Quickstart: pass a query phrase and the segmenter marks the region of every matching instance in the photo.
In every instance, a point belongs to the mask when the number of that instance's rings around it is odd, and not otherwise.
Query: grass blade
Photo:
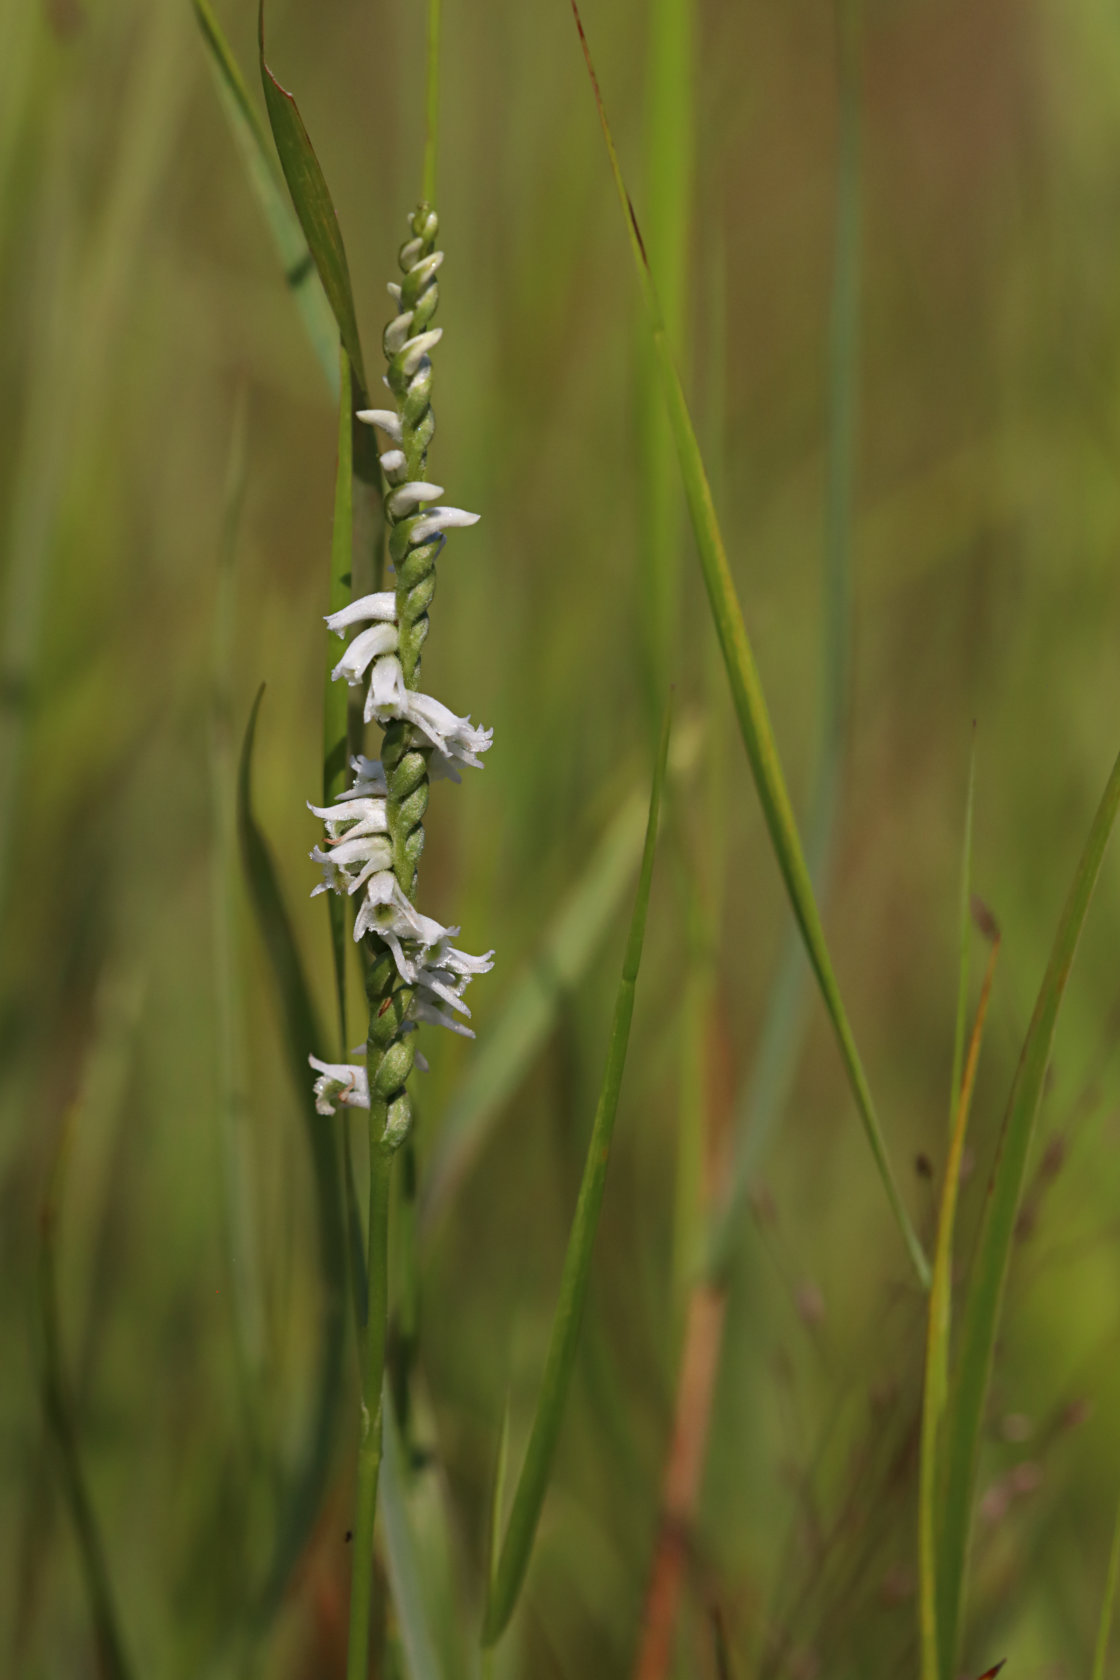
[[[685,331],[693,152],[693,0],[651,0],[647,86],[648,251],[651,268],[657,279],[669,341],[679,354]],[[642,558],[642,584],[638,603],[651,738],[659,726],[677,633],[683,507],[674,466],[674,444],[667,416],[659,399],[658,374],[653,351],[644,336],[638,347],[636,415],[641,485],[639,504],[639,551]]]
[[[238,819],[243,865],[257,922],[271,962],[283,1023],[283,1041],[305,1125],[314,1178],[323,1305],[322,1340],[317,1392],[300,1463],[290,1487],[260,1608],[261,1619],[267,1622],[277,1607],[289,1575],[317,1513],[328,1471],[343,1367],[347,1265],[339,1187],[339,1168],[336,1132],[315,1113],[307,1055],[322,1052],[324,1041],[269,848],[252,815],[251,762],[263,685],[254,700],[242,747],[238,787]]]
[[[841,36],[838,68],[840,125],[836,180],[836,223],[830,317],[828,458],[823,555],[824,633],[819,733],[807,829],[806,855],[813,889],[820,899],[826,886],[840,794],[849,709],[851,625],[851,561],[857,420],[861,217],[859,17],[851,0],[840,13]],[[787,929],[753,1067],[739,1104],[730,1185],[707,1240],[706,1270],[710,1280],[722,1275],[729,1262],[750,1185],[790,1099],[807,1018],[808,980],[802,936],[795,920]]]
[[[1118,755],[1096,813],[1066,901],[1014,1079],[989,1186],[978,1246],[969,1283],[947,1440],[944,1531],[939,1552],[939,1607],[940,1661],[943,1680],[951,1680],[956,1654],[978,1446],[990,1376],[995,1338],[1029,1148],[1050,1057],[1058,1014],[1082,929],[1120,802],[1120,759]]]
[[[430,1623],[424,1588],[424,1575],[407,1508],[406,1495],[408,1473],[401,1435],[395,1415],[388,1383],[383,1392],[382,1417],[381,1514],[390,1587],[398,1620],[410,1680],[442,1680],[443,1673]]]
[[[1107,1576],[1095,1649],[1091,1680],[1105,1680],[1106,1662],[1118,1585],[1120,1581],[1120,1507],[1118,1507],[1110,1552]]]
[[[531,1066],[553,1027],[564,998],[577,986],[603,940],[642,855],[648,803],[636,789],[622,803],[600,839],[585,870],[553,915],[531,965],[515,980],[500,1014],[488,1031],[448,1109],[425,1179],[421,1197],[421,1231],[426,1236],[438,1221],[505,1104]],[[675,731],[670,766],[671,776],[683,775],[695,760],[699,733],[686,725]]]
[[[650,329],[708,597],[741,732],[771,840],[805,947],[833,1027],[847,1075],[881,1179],[916,1272],[924,1288],[929,1286],[929,1264],[902,1201],[889,1161],[869,1088],[831,962],[757,670],[731,573],[701,454],[669,344],[633,207],[622,175],[576,0],[571,1],[647,308]]]
[[[333,394],[338,394],[337,346],[339,331],[299,222],[279,184],[271,160],[264,129],[251,102],[242,74],[208,0],[191,0],[206,45],[221,102],[250,185],[268,225],[280,259],[285,280],[301,314],[311,345]]]
[[[937,1561],[939,1453],[947,1394],[951,1323],[953,1243],[962,1159],[979,1056],[1000,941],[999,930],[995,931],[963,1072],[940,1205],[928,1312],[926,1357],[920,1445],[919,1500],[919,1615],[922,1680],[938,1680]],[[971,781],[965,855],[965,876],[970,875],[971,855]]]
[[[338,349],[340,391],[337,465],[332,534],[328,612],[333,614],[347,605],[351,597],[353,530],[353,484],[352,417],[353,405],[349,360],[344,346]],[[331,680],[337,653],[337,639],[328,631],[323,714],[323,804],[328,807],[342,797],[349,780],[349,693],[347,683]],[[346,1009],[347,898],[338,893],[327,893],[338,1010],[341,1060],[346,1061],[348,1040]]]
[[[277,81],[265,60],[264,23],[264,0],[260,0],[258,19],[259,63],[268,116],[281,166],[299,222],[329,302],[361,393],[368,390],[347,260],[335,209],[314,149],[292,94]]]
[[[950,1100],[950,1136],[955,1125],[964,1054],[971,941],[971,856],[974,801],[975,757],[975,737],[970,755],[966,801],[964,855],[962,864],[959,918],[959,945],[958,978]]]
[[[575,1358],[598,1220],[604,1192],[611,1141],[624,1072],[651,887],[659,817],[668,752],[670,721],[667,709],[652,784],[641,869],[612,1023],[607,1061],[567,1251],[555,1318],[532,1432],[515,1493],[502,1551],[490,1584],[483,1633],[483,1645],[493,1645],[507,1626],[525,1575],[550,1474]]]

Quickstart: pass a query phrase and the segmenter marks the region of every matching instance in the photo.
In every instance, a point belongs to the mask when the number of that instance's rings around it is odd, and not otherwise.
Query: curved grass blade
[[[918,1543],[919,1563],[919,1625],[921,1645],[921,1680],[939,1680],[939,1641],[937,1619],[937,1554],[939,1470],[939,1450],[947,1395],[951,1321],[953,1241],[963,1153],[980,1050],[1000,941],[999,932],[995,931],[963,1072],[940,1205],[928,1311],[926,1358],[920,1444]],[[966,880],[971,871],[971,781],[964,871]],[[968,973],[962,963],[962,980]]]
[[[1105,1680],[1107,1656],[1118,1586],[1120,1582],[1120,1506],[1118,1506],[1111,1547],[1105,1588],[1095,1649],[1091,1680]]]
[[[482,1638],[484,1647],[495,1643],[508,1623],[524,1579],[550,1474],[575,1358],[611,1144],[626,1059],[652,879],[660,809],[668,752],[670,717],[666,710],[651,791],[642,861],[623,966],[613,1014],[607,1060],[564,1266],[559,1296],[533,1428],[515,1493],[503,1547],[489,1586]]]
[[[338,392],[337,326],[301,227],[276,177],[263,126],[251,102],[242,74],[208,0],[191,0],[207,48],[219,95],[250,185],[268,225],[279,256],[286,281],[302,317],[311,345],[333,394]]]
[[[841,9],[842,40],[838,66],[840,126],[836,179],[836,222],[830,317],[828,458],[823,555],[824,628],[819,733],[807,827],[806,854],[812,887],[820,902],[827,886],[839,802],[849,713],[851,626],[851,559],[857,423],[861,209],[859,12],[853,0]],[[742,1211],[755,1174],[789,1103],[808,1017],[809,980],[801,932],[795,920],[788,925],[754,1063],[739,1101],[729,1188],[708,1234],[705,1267],[710,1282],[725,1274],[742,1224]]]
[[[330,193],[293,95],[276,80],[265,59],[264,22],[264,0],[260,0],[258,15],[259,64],[269,122],[290,196],[362,395],[368,390],[345,249]]]
[[[1118,755],[1098,807],[1066,901],[1014,1079],[988,1190],[979,1240],[968,1286],[957,1371],[948,1422],[944,1525],[939,1554],[939,1655],[943,1680],[951,1680],[955,1664],[979,1438],[989,1383],[997,1327],[1027,1158],[1051,1053],[1058,1014],[1082,929],[1120,802],[1120,759]]]
[[[352,427],[353,403],[349,360],[344,347],[338,348],[340,394],[337,465],[332,534],[328,612],[332,614],[346,606],[351,598],[353,528]],[[323,802],[326,807],[343,797],[349,778],[349,693],[347,684],[331,679],[336,660],[336,638],[328,631],[323,714]],[[346,981],[347,901],[341,893],[327,893],[338,1010],[341,1060],[347,1059]]]
[[[289,1489],[258,1614],[261,1622],[268,1622],[278,1605],[289,1575],[315,1519],[328,1474],[337,1408],[342,1391],[347,1263],[339,1188],[339,1168],[336,1132],[315,1113],[307,1059],[311,1053],[321,1053],[324,1041],[269,848],[252,815],[251,768],[255,732],[264,688],[262,684],[253,703],[243,742],[238,779],[238,823],[243,865],[258,926],[271,962],[283,1024],[283,1041],[294,1086],[299,1097],[312,1163],[316,1199],[320,1270],[323,1295],[322,1337],[317,1390],[300,1462]]]
[[[531,964],[513,984],[502,1010],[485,1037],[445,1116],[421,1194],[421,1235],[429,1235],[482,1146],[502,1108],[532,1064],[553,1027],[563,1000],[577,985],[606,934],[641,857],[647,814],[647,801],[637,789],[625,799],[604,832],[584,872],[555,912]],[[675,731],[670,764],[671,776],[684,775],[696,758],[699,730],[685,725]]]
[[[868,1084],[833,969],[786,785],[762,688],[731,573],[699,446],[670,348],[636,218],[621,171],[576,1],[571,2],[647,309],[652,340],[668,410],[704,580],[743,740],[771,840],[805,947],[834,1030],[845,1069],[884,1188],[919,1280],[928,1288],[930,1266],[904,1206],[890,1164]]]

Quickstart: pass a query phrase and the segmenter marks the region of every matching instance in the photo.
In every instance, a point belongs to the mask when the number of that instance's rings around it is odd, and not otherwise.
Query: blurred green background
[[[238,412],[244,422],[245,504],[237,543],[232,718],[237,739],[263,680],[255,795],[325,1017],[331,1000],[327,919],[313,887],[326,595],[337,420],[228,132],[186,0],[0,0],[0,649],[0,1326],[0,1671],[19,1678],[97,1673],[88,1608],[42,1400],[40,1209],[66,1115],[72,1139],[56,1227],[60,1336],[88,1484],[135,1675],[178,1677],[240,1672],[239,1630],[268,1555],[280,1476],[308,1425],[322,1312],[308,1153],[264,952],[239,891],[234,926],[238,1016],[221,1001],[222,878],[214,818],[231,766],[212,724],[219,561]],[[866,0],[862,59],[863,201],[851,718],[825,922],[907,1201],[928,1238],[947,1133],[960,849],[972,721],[977,745],[975,883],[1004,931],[961,1220],[966,1257],[1003,1104],[1066,887],[1120,735],[1120,17],[1104,0]],[[448,545],[425,660],[426,687],[496,730],[484,774],[432,795],[422,904],[498,960],[471,994],[479,1043],[427,1042],[418,1145],[422,1176],[454,1097],[618,808],[647,785],[648,731],[641,675],[638,299],[576,35],[563,0],[445,1],[439,210],[444,251],[431,475],[484,522]],[[733,1675],[892,1676],[915,1672],[915,1433],[925,1314],[856,1119],[822,1010],[812,1001],[794,1086],[743,1224],[673,1672],[716,1677],[722,1633]],[[689,957],[687,876],[717,877],[721,907],[703,1075],[717,1173],[753,1062],[786,926],[785,902],[714,658],[697,567],[682,532],[682,594],[672,653],[678,715],[700,744],[674,785],[678,839],[663,845],[581,1361],[525,1598],[499,1661],[510,1676],[617,1675],[632,1667],[671,1423],[681,1323],[672,1256]],[[697,1],[693,179],[683,363],[792,790],[804,811],[817,731],[837,117],[836,20],[828,0]],[[1013,1678],[1087,1675],[1120,1474],[1120,1330],[1119,874],[1108,862],[1068,997],[1011,1279],[982,1472],[966,1647],[970,1674],[1005,1654]],[[628,878],[593,955],[422,1241],[417,1433],[452,1509],[465,1650],[476,1626],[499,1428],[508,1394],[515,1464],[530,1421],[621,956]],[[421,162],[424,15],[418,0],[274,0],[269,52],[313,135],[344,229],[370,372]],[[349,1358],[324,1503],[254,1660],[262,1674],[330,1680],[344,1651],[354,1419]],[[640,218],[647,202],[647,4],[587,0],[585,20]],[[231,1018],[247,1098],[231,1158],[221,1068]],[[219,13],[256,99],[254,7],[227,0]],[[720,832],[696,819],[715,776]]]

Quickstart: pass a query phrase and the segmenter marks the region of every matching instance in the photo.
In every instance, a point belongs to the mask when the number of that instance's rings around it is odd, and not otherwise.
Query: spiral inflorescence
[[[475,524],[477,516],[453,507],[433,506],[443,490],[422,477],[434,429],[431,352],[443,334],[430,325],[438,304],[437,274],[444,255],[435,249],[439,218],[423,203],[410,218],[411,237],[399,250],[403,282],[389,286],[398,310],[385,329],[386,384],[396,400],[395,409],[362,411],[359,418],[377,426],[392,442],[379,458],[386,478],[385,504],[395,588],[362,598],[326,620],[338,635],[363,622],[367,625],[348,645],[333,674],[353,684],[368,680],[364,716],[384,727],[381,760],[355,759],[355,784],[335,806],[314,809],[327,825],[326,845],[312,853],[325,872],[322,887],[362,895],[354,933],[371,944],[366,992],[371,1006],[366,1068],[316,1062],[318,1107],[328,1113],[335,1103],[384,1106],[383,1148],[394,1149],[407,1134],[412,1112],[406,1083],[418,1056],[413,1043],[414,1027],[428,1020],[465,1034],[463,993],[472,976],[492,967],[492,953],[475,958],[452,945],[459,929],[444,927],[414,909],[431,775],[459,780],[459,766],[477,766],[492,737],[417,688],[436,579],[435,568],[448,529]]]

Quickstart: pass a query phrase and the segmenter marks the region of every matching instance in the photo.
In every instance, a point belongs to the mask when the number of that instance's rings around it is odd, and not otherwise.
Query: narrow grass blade
[[[250,767],[263,686],[254,700],[243,743],[238,782],[238,819],[243,865],[258,926],[269,955],[282,1016],[284,1046],[304,1120],[314,1176],[323,1307],[322,1338],[317,1391],[299,1466],[289,1489],[260,1609],[260,1618],[267,1622],[277,1607],[289,1575],[315,1519],[328,1474],[337,1408],[342,1389],[347,1262],[339,1187],[339,1168],[336,1132],[315,1113],[307,1056],[322,1053],[324,1041],[269,848],[253,817]]]
[[[559,1297],[533,1428],[515,1494],[502,1551],[489,1587],[483,1633],[483,1646],[492,1645],[506,1628],[523,1582],[550,1475],[575,1358],[599,1214],[603,1197],[611,1142],[627,1054],[636,983],[641,960],[668,751],[670,722],[667,710],[654,773],[641,868],[611,1028],[608,1057],[563,1270]]]
[[[661,297],[669,344],[680,355],[685,333],[693,154],[693,68],[694,0],[651,0],[647,78],[646,140],[649,262]],[[683,525],[683,510],[672,434],[660,395],[655,355],[644,334],[638,346],[636,419],[640,481],[639,544],[642,572],[638,604],[651,738],[659,727],[677,634]]]
[[[964,1053],[967,1011],[971,940],[971,868],[975,765],[975,737],[970,755],[966,801],[964,852],[962,865],[959,915],[958,978],[950,1100],[950,1136],[955,1126]]]
[[[55,1150],[40,1214],[39,1280],[39,1308],[42,1367],[42,1396],[45,1418],[54,1447],[64,1499],[74,1526],[82,1572],[94,1630],[98,1672],[107,1680],[131,1680],[132,1670],[127,1657],[101,1533],[82,1464],[79,1439],[70,1389],[65,1373],[60,1333],[56,1255],[57,1229],[71,1141],[78,1114],[77,1102],[67,1112]]]
[[[410,1680],[444,1680],[425,1595],[423,1567],[409,1517],[406,1494],[408,1471],[401,1436],[387,1384],[383,1394],[382,1413],[383,1435],[380,1485],[382,1521],[389,1581]]]
[[[246,1418],[253,1420],[256,1412],[255,1380],[259,1375],[265,1346],[256,1234],[255,1204],[247,1151],[249,1108],[244,1037],[244,1003],[238,929],[238,849],[236,798],[236,747],[233,731],[233,677],[236,648],[236,566],[239,530],[247,480],[246,389],[239,391],[231,436],[214,618],[210,746],[213,879],[212,899],[215,1023],[218,1043],[219,1129],[223,1177],[227,1279],[233,1300],[237,1367]]]
[[[1091,1680],[1105,1680],[1107,1655],[1111,1632],[1118,1586],[1120,1582],[1120,1506],[1118,1506],[1111,1547],[1108,1568],[1095,1649]]]
[[[351,594],[353,529],[352,393],[349,360],[344,346],[338,349],[340,393],[337,464],[332,535],[328,612],[332,614],[349,604]],[[341,799],[349,780],[348,709],[349,691],[346,682],[332,680],[338,646],[336,637],[328,632],[324,685],[323,802],[326,807]],[[339,1023],[340,1059],[346,1062],[348,1042],[346,1000],[347,901],[344,895],[332,892],[324,895],[328,902]]]
[[[528,1071],[555,1024],[563,999],[576,987],[603,941],[641,858],[647,811],[646,799],[637,789],[625,798],[603,834],[584,871],[553,915],[531,965],[515,980],[503,1008],[487,1033],[444,1117],[434,1155],[428,1167],[421,1197],[421,1233],[428,1236],[484,1143],[503,1106]],[[675,731],[669,774],[683,775],[695,760],[699,736],[697,728],[684,725]]]
[[[650,329],[707,592],[741,732],[774,850],[816,979],[833,1026],[847,1075],[881,1179],[919,1280],[928,1288],[930,1266],[902,1201],[889,1161],[870,1091],[831,962],[753,654],[739,604],[697,439],[671,352],[633,207],[622,175],[576,0],[571,1],[647,308]]]
[[[268,225],[281,262],[284,277],[302,317],[311,345],[333,393],[337,395],[338,381],[337,347],[339,330],[297,218],[274,172],[264,128],[251,102],[242,74],[208,0],[191,0],[207,48],[221,102],[250,185]]]
[[[937,1559],[939,1464],[942,1426],[947,1396],[951,1320],[953,1243],[962,1159],[980,1050],[999,946],[999,933],[995,931],[963,1073],[947,1160],[939,1214],[928,1311],[926,1356],[920,1446],[918,1543],[919,1567],[919,1625],[921,1645],[921,1680],[939,1680],[937,1605]],[[971,874],[970,820],[965,855],[965,877]]]
[[[335,319],[360,390],[364,395],[367,385],[346,254],[333,203],[317,158],[292,94],[279,84],[265,61],[264,0],[260,0],[258,19],[259,64],[269,121],[290,196]]]
[[[840,120],[836,181],[836,222],[830,315],[827,477],[823,553],[824,630],[819,730],[807,829],[806,856],[813,890],[820,902],[826,889],[840,795],[849,710],[851,626],[851,560],[857,424],[861,210],[859,21],[856,0],[846,0],[840,11],[841,38],[838,68]],[[738,1108],[734,1153],[728,1192],[710,1230],[706,1261],[707,1274],[712,1281],[725,1273],[742,1223],[743,1207],[752,1182],[789,1102],[806,1027],[809,977],[801,931],[795,918],[787,929],[753,1066]]]
[[[948,1421],[944,1528],[939,1553],[939,1636],[942,1680],[952,1680],[958,1640],[976,1462],[1004,1286],[1022,1190],[1026,1162],[1052,1048],[1058,1014],[1084,922],[1120,802],[1120,760],[1118,756],[1098,807],[1064,908],[1013,1083],[988,1192],[977,1250],[968,1286],[958,1364]]]

